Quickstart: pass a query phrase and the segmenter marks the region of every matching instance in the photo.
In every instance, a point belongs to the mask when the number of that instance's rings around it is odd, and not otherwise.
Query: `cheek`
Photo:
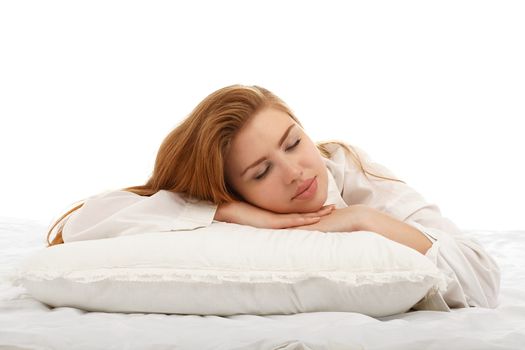
[[[270,202],[274,199],[279,198],[279,195],[282,191],[282,186],[278,180],[277,176],[271,176],[264,181],[259,184],[255,187],[253,192],[256,197],[261,201]]]
[[[305,152],[304,154],[304,158],[310,167],[317,168],[323,168],[326,166],[325,165],[320,154],[318,150],[314,144],[311,144]]]
[[[246,192],[245,199],[249,202],[262,208],[270,210],[275,211],[281,210],[282,202],[287,199],[285,197],[285,192],[280,181],[274,177],[267,179],[263,182],[252,187],[246,188]]]

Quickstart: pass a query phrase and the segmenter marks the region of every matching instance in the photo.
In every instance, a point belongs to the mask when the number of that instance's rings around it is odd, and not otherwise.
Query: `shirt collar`
[[[327,198],[324,204],[325,205],[335,204],[337,209],[344,208],[348,206],[343,199],[341,195],[341,192],[336,183],[334,177],[328,167],[326,168],[327,174],[328,183],[327,194]]]

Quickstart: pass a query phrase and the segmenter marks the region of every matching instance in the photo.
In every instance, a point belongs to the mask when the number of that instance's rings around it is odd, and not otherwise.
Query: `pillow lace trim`
[[[356,286],[375,284],[386,284],[407,281],[416,283],[423,282],[432,283],[442,292],[446,291],[450,278],[440,271],[420,271],[416,270],[365,272],[317,271],[313,272],[293,271],[237,271],[184,269],[162,268],[105,268],[80,271],[72,271],[42,270],[34,269],[30,271],[18,271],[14,280],[21,284],[23,280],[38,281],[48,281],[60,278],[79,283],[92,283],[106,280],[132,282],[184,282],[193,283],[198,282],[219,284],[224,282],[245,283],[295,283],[314,278],[323,278],[335,282],[346,283]]]

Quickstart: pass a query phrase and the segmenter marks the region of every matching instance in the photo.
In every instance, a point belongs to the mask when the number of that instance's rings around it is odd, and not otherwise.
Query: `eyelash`
[[[272,166],[271,163],[264,171],[264,172],[260,174],[255,177],[255,180],[260,180],[264,178],[268,173]],[[286,148],[286,151],[292,150],[297,147],[300,144],[301,140],[302,139],[298,139],[294,144]]]

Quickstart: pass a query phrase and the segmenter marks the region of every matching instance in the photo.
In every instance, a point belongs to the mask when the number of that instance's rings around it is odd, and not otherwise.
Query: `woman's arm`
[[[403,239],[399,234],[400,222],[415,228],[432,242],[431,248],[426,251],[425,256],[429,259],[442,271],[453,279],[443,296],[449,307],[466,307],[470,306],[487,307],[497,307],[501,273],[498,264],[473,237],[468,237],[450,220],[442,215],[437,205],[428,203],[423,196],[405,183],[395,181],[378,179],[371,176],[365,177],[349,156],[346,155],[343,149],[335,149],[331,158],[327,164],[332,173],[344,200],[348,205],[363,204],[388,215],[399,222],[395,222],[384,217],[378,220],[378,214],[373,214],[363,222],[364,226],[372,231],[377,231],[387,236],[391,234],[394,240]],[[393,178],[397,177],[389,169],[375,162],[363,151],[356,148],[362,161],[367,164],[368,170],[376,174]],[[408,228],[406,233],[410,238],[403,244],[415,244],[414,248],[421,252],[426,250],[425,244],[421,243],[416,232]],[[393,224],[386,225],[386,221]]]
[[[109,238],[118,236],[138,234],[149,232],[164,232],[180,230],[190,230],[210,225],[216,212],[217,206],[211,203],[202,201],[189,201],[184,197],[166,190],[161,190],[150,196],[143,196],[124,190],[108,191],[85,199],[84,205],[74,212],[68,218],[63,227],[62,236],[65,243],[76,241]]]
[[[377,233],[389,239],[414,249],[424,255],[432,245],[431,241],[417,229],[382,212],[370,207],[363,205],[353,205],[346,208],[336,209],[330,214],[320,218],[319,222],[313,224],[297,227],[298,229],[313,230],[325,232],[341,232],[368,231]]]
[[[219,205],[215,214],[214,219],[218,221],[233,223],[252,226],[262,228],[279,229],[296,227],[302,225],[307,225],[314,224],[320,221],[321,217],[330,214],[335,207],[332,205],[326,206],[315,212],[309,213],[296,213],[282,214],[269,211],[260,208],[245,202],[238,201],[238,202],[225,203]]]
[[[406,223],[396,219],[389,215],[369,207],[363,207],[358,226],[358,229],[377,233],[389,239],[397,242],[414,249],[424,255],[432,247],[432,243],[421,231]]]

